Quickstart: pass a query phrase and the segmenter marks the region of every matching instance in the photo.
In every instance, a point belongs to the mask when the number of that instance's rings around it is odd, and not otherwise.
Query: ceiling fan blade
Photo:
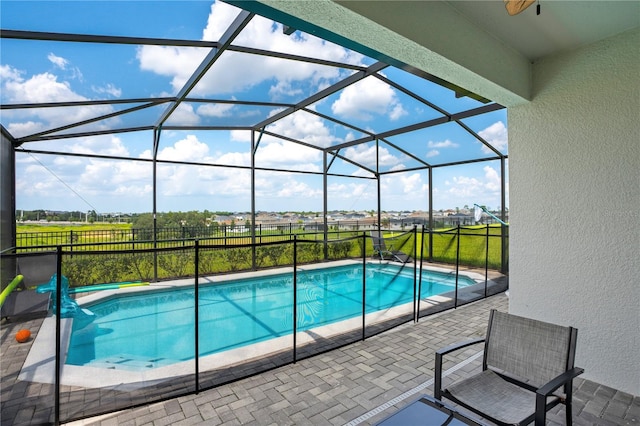
[[[537,0],[504,0],[505,7],[509,15],[513,16],[519,14],[535,2]]]

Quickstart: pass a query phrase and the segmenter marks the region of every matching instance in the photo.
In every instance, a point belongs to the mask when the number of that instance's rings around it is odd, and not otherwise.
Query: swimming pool
[[[168,290],[141,291],[134,294],[108,298],[82,306],[96,315],[89,325],[74,322],[69,343],[66,364],[130,370],[150,369],[194,359],[194,291],[193,286]],[[293,334],[293,275],[288,273],[199,285],[199,356],[206,356]],[[299,269],[297,275],[297,331],[306,331],[362,316],[362,264],[354,264],[322,269]],[[366,313],[378,312],[413,302],[413,267],[401,269],[397,264],[367,264],[365,306]],[[452,291],[455,287],[455,274],[430,271],[423,271],[421,298]],[[463,287],[476,283],[471,278],[459,276],[458,287]]]

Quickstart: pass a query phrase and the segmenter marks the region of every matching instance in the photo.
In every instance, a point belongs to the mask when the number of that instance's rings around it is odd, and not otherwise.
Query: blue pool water
[[[192,286],[181,289],[150,291],[108,299],[85,307],[95,315],[95,321],[81,329],[74,322],[66,364],[87,365],[103,366],[116,365],[120,368],[140,369],[157,367],[194,358],[194,290]],[[293,334],[293,274],[283,274],[199,286],[199,341],[200,357],[274,338]],[[362,315],[362,265],[298,271],[297,312],[297,330],[302,331]],[[397,265],[371,264],[366,266],[366,312],[370,313],[413,302],[413,268],[400,269]],[[455,288],[455,275],[423,270],[422,287],[422,298],[450,291]],[[459,277],[459,288],[475,283],[469,277]]]

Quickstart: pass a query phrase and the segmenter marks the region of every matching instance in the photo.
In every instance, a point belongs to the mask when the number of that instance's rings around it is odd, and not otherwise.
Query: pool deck
[[[424,394],[432,394],[432,386],[435,350],[455,342],[484,335],[489,309],[508,310],[508,296],[501,294],[422,319],[417,323],[408,323],[368,339],[247,378],[202,392],[69,423],[69,425],[241,425],[365,425],[374,424]],[[18,376],[29,351],[29,343],[19,344],[12,338],[18,329],[29,328],[35,335],[43,322],[42,318],[16,322],[2,322],[2,413],[0,419],[1,425],[21,425],[46,424],[51,418],[51,385],[18,380]],[[637,425],[640,421],[640,398],[578,377],[574,384],[574,425]],[[449,381],[479,368],[479,348],[472,347],[450,358],[444,367]],[[548,424],[564,424],[564,407],[555,407],[548,417]],[[90,405],[93,397],[88,392],[84,399],[75,393],[77,400],[64,402],[79,407]]]

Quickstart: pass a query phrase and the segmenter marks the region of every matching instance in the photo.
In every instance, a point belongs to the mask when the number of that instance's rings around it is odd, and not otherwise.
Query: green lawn
[[[159,246],[174,249],[158,253],[156,267],[153,253],[145,252],[102,254],[83,254],[83,250],[139,250],[152,248],[150,243],[132,242],[131,224],[48,225],[18,225],[18,233],[28,233],[30,237],[25,245],[49,245],[68,244],[72,241],[76,244],[88,244],[108,241],[120,244],[109,246],[90,246],[72,248],[72,253],[65,255],[63,263],[63,274],[69,278],[72,286],[81,286],[90,284],[153,279],[156,269],[159,279],[193,276],[195,272],[193,243],[189,241],[175,241],[159,244]],[[227,246],[250,244],[250,232],[240,234],[230,233],[226,238],[202,239],[200,245],[211,247],[201,250],[199,268],[200,274],[219,273],[252,269],[252,247],[229,247]],[[290,265],[293,261],[293,244],[289,243],[293,237],[288,233],[267,231],[258,236],[258,242],[267,243],[283,242],[283,244],[272,244],[255,247],[257,268]],[[485,267],[487,227],[460,228],[460,265]],[[329,239],[341,239],[330,243],[327,248],[328,259],[359,258],[362,254],[362,234],[369,235],[368,231],[338,231],[330,230]],[[458,246],[457,229],[435,231],[433,237],[433,261],[455,264]],[[423,234],[418,233],[414,252],[414,238],[411,232],[384,232],[388,248],[401,251],[419,260]],[[490,226],[488,265],[492,270],[501,268],[502,251],[501,226]],[[297,260],[302,263],[318,262],[324,259],[324,244],[300,241],[297,247]],[[298,240],[322,241],[323,233],[306,233],[295,231]],[[425,236],[422,252],[425,260],[429,260],[428,235]],[[373,256],[372,239],[366,238],[366,256]],[[353,236],[361,237],[345,241],[341,240]]]

